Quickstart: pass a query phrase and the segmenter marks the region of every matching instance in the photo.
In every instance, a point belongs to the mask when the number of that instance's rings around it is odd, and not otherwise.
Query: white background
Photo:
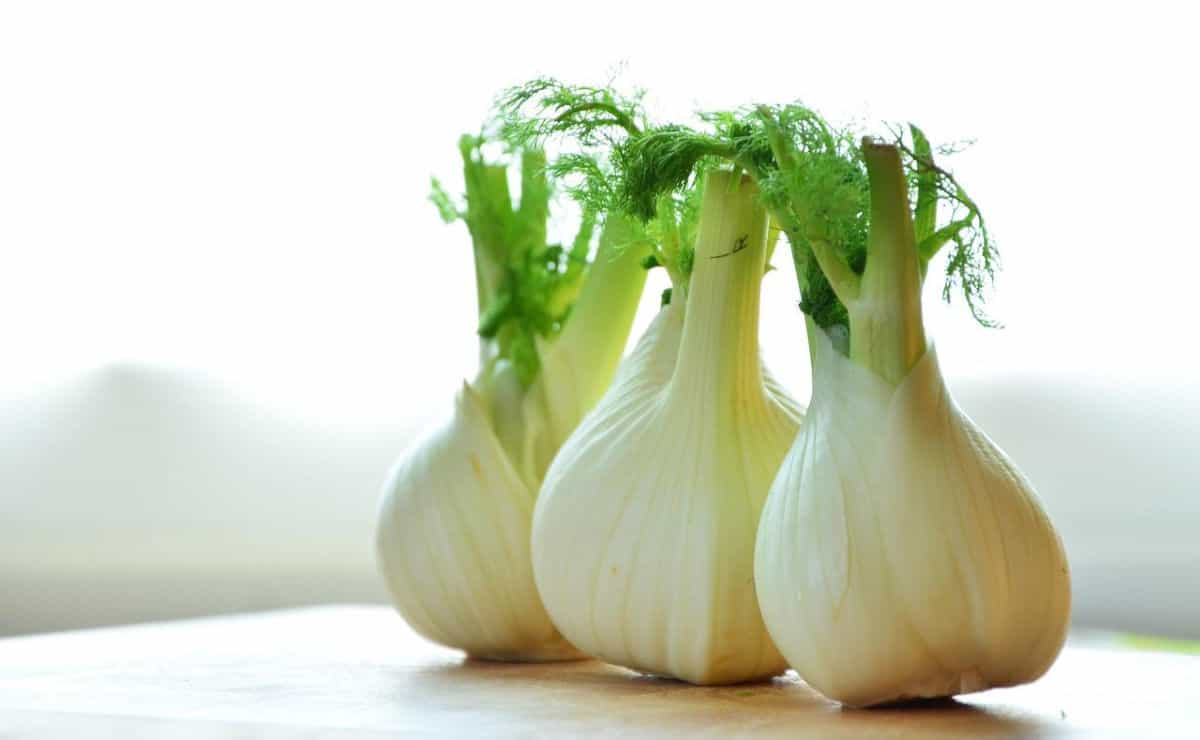
[[[1007,328],[993,332],[973,326],[964,308],[927,296],[930,329],[959,400],[1031,475],[1064,536],[1075,571],[1076,618],[1083,623],[1199,637],[1200,399],[1194,282],[1200,263],[1194,220],[1199,166],[1194,23],[1174,4],[816,4],[486,3],[7,3],[0,7],[0,633],[317,601],[380,598],[368,540],[378,486],[388,464],[416,431],[447,410],[452,390],[474,368],[474,306],[468,239],[462,226],[444,227],[425,198],[431,173],[458,185],[457,136],[478,126],[496,90],[540,73],[600,84],[623,62],[622,80],[651,89],[651,109],[667,118],[698,108],[800,98],[836,117],[918,121],[935,140],[976,139],[952,164],[988,216],[1006,264],[989,309]],[[764,293],[763,342],[772,369],[803,398],[809,385],[791,267],[779,258]],[[657,300],[650,290],[640,326]]]

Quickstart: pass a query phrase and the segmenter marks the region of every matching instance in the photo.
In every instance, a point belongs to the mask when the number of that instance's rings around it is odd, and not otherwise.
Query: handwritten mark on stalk
[[[748,235],[742,235],[737,238],[732,249],[729,251],[724,253],[713,255],[710,259],[716,259],[726,257],[741,251],[748,247]]]

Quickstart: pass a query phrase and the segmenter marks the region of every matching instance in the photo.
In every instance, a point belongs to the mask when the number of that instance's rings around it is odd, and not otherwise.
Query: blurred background
[[[701,108],[800,98],[838,119],[917,121],[935,141],[975,140],[951,165],[982,207],[1005,260],[989,310],[1006,328],[980,329],[960,303],[946,306],[931,287],[926,315],[945,371],[961,405],[1028,473],[1064,538],[1072,566],[1076,624],[1176,637],[1200,638],[1200,361],[1194,299],[1200,252],[1195,230],[1199,56],[1185,4],[895,3],[758,4],[746,1],[724,6],[611,2],[589,6],[564,3],[10,2],[0,5],[0,635],[323,602],[385,600],[370,546],[378,489],[389,465],[417,432],[449,411],[453,390],[476,366],[473,276],[465,227],[443,225],[426,197],[433,173],[455,191],[462,185],[456,137],[478,128],[497,90],[541,73],[599,85],[611,77],[650,89],[650,110],[666,119]],[[807,398],[809,379],[794,277],[782,250],[765,284],[762,336],[768,363],[796,394]],[[635,336],[652,316],[663,277],[646,294]]]

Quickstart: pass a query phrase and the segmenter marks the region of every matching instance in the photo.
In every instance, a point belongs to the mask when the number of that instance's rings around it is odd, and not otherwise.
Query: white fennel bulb
[[[406,621],[422,636],[478,658],[519,661],[551,661],[586,657],[561,638],[543,607],[534,583],[529,548],[533,504],[551,457],[605,390],[618,366],[644,284],[638,229],[618,216],[606,220],[595,260],[583,271],[591,228],[588,217],[570,257],[543,242],[550,195],[540,152],[525,152],[520,206],[512,208],[504,166],[484,164],[472,139],[464,149],[468,209],[460,215],[470,228],[475,247],[483,367],[473,382],[463,384],[448,420],[414,444],[393,468],[385,485],[376,532],[378,562],[394,604]],[[549,318],[558,322],[547,336],[541,332]]]
[[[758,344],[759,298],[767,251],[767,218],[751,182],[732,189],[730,173],[713,172],[704,190],[691,275],[684,302],[680,284],[620,371],[609,391],[563,446],[549,469],[535,508],[532,549],[535,582],[554,624],[570,643],[611,663],[699,684],[733,683],[773,676],[786,664],[766,633],[754,593],[752,556],[756,527],[768,487],[797,431],[801,408],[764,375]]]
[[[759,530],[755,576],[764,618],[781,650],[814,688],[849,705],[867,705],[909,698],[938,697],[1030,682],[1048,670],[1064,640],[1070,600],[1067,564],[1060,540],[1038,503],[1030,483],[995,444],[962,413],[948,393],[931,347],[899,384],[890,384],[837,352],[818,329],[812,398],[802,430],[775,481]]]
[[[938,697],[1030,682],[1049,669],[1063,644],[1071,607],[1068,567],[1061,541],[1038,502],[1031,485],[1001,450],[958,408],[948,392],[922,324],[920,290],[928,258],[937,247],[932,214],[918,206],[915,235],[900,148],[866,141],[861,150],[864,184],[869,183],[870,225],[863,272],[848,270],[830,244],[814,244],[816,258],[845,309],[849,323],[830,332],[808,320],[814,392],[806,420],[771,489],[758,532],[755,569],[758,597],[769,632],[791,665],[818,691],[847,705],[862,706],[916,698]],[[951,179],[939,190],[975,207]],[[918,129],[916,150],[929,152]],[[846,338],[838,348],[829,336]]]
[[[452,418],[416,444],[389,477],[379,519],[377,541],[380,564],[395,603],[404,618],[419,633],[433,641],[463,650],[475,657],[505,660],[549,660],[575,657],[577,652],[560,638],[540,605],[528,561],[528,536],[536,492],[522,479],[496,436],[481,396],[466,382],[456,397]]]

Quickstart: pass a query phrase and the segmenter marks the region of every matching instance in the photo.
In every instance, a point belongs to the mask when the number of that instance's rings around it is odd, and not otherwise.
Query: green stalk
[[[749,177],[742,177],[734,190],[732,172],[714,171],[707,175],[696,242],[694,267],[689,284],[683,332],[670,392],[701,400],[718,412],[736,409],[738,399],[763,391],[758,342],[760,296],[767,246],[767,214],[758,201],[758,190]]]
[[[504,256],[503,235],[490,228],[478,225],[486,219],[494,223],[497,217],[493,212],[473,218],[476,214],[469,213],[466,221],[471,234],[476,275],[478,309],[481,313],[492,301],[503,278]],[[467,181],[468,203],[494,200],[508,199],[508,185],[506,167],[475,164],[476,170]]]
[[[938,205],[937,178],[932,166],[933,159],[932,148],[926,136],[917,126],[910,124],[909,128],[912,136],[914,154],[917,161],[917,200],[914,219],[914,230],[923,277],[929,260],[934,255],[922,252],[921,247],[926,244],[936,229]]]
[[[661,237],[658,247],[659,264],[668,272],[673,296],[678,296],[678,300],[686,300],[687,276],[683,275],[680,268],[680,257],[682,250],[682,239],[669,194],[664,194],[658,199],[656,219],[660,227]]]
[[[638,240],[640,232],[629,218],[613,213],[608,216],[601,232],[597,254],[589,269],[580,293],[555,344],[574,358],[574,365],[582,371],[576,381],[589,408],[603,394],[619,363],[639,304],[647,273],[641,264],[649,250]]]
[[[540,247],[547,243],[547,223],[550,213],[550,203],[552,196],[550,181],[546,173],[547,158],[541,150],[528,149],[521,152],[520,162],[521,184],[521,195],[514,222],[519,228],[521,233],[516,234],[520,249],[532,249]]]
[[[474,137],[462,136],[460,142],[467,207],[462,217],[468,228],[472,242],[478,312],[482,319],[484,312],[492,308],[503,280],[506,262],[509,255],[509,233],[513,219],[506,166],[489,164],[483,161],[479,154],[478,143]],[[481,364],[488,362],[498,350],[496,339],[480,337]]]
[[[916,247],[913,224],[908,198],[908,187],[897,147],[864,138],[862,145],[870,186],[870,227],[867,244],[867,260],[857,296],[846,304],[850,320],[850,358],[892,383],[899,383],[926,350],[921,304],[921,268]]]
[[[560,334],[542,354],[543,370],[524,395],[522,420],[534,418],[543,420],[534,427],[534,436],[527,441],[528,429],[520,427],[501,439],[518,465],[522,475],[536,490],[559,447],[608,388],[622,356],[646,279],[646,272],[641,263],[648,251],[633,224],[625,218],[610,214],[601,233],[598,252],[589,270],[580,293]]]

